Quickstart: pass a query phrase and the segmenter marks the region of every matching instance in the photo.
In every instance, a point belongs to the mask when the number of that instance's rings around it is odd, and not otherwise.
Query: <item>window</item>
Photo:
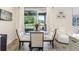
[[[79,22],[79,15],[73,15],[72,21],[73,31],[73,32],[77,33],[78,32]]]
[[[40,24],[40,30],[46,30],[46,24],[45,26],[46,17],[46,13],[39,13],[38,16],[38,21]]]
[[[37,13],[38,12],[31,10],[33,11],[24,11],[24,19],[25,31],[29,32],[27,31],[33,31],[34,29],[34,24],[36,19]]]
[[[76,16],[73,16],[72,23],[73,26],[75,27],[79,26],[79,16],[78,15],[74,15]]]
[[[37,13],[37,10],[25,10],[24,13],[24,22],[25,28],[25,32],[33,31],[35,27],[35,23],[39,23],[40,24],[39,28],[40,26],[40,30],[46,30],[45,19],[46,21],[46,13],[39,13],[41,12]]]

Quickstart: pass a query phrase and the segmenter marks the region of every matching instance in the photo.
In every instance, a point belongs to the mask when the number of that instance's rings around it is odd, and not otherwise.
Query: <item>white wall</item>
[[[47,11],[46,20],[47,30],[48,32],[52,31],[53,23],[52,25],[53,20],[52,16],[53,18],[54,14],[53,11],[51,7],[49,7],[48,9],[47,7]],[[51,28],[51,26],[52,26],[52,27]]]
[[[51,7],[47,8],[47,21],[48,31],[50,31],[50,32],[55,28],[64,27],[65,28],[67,32],[72,32],[72,8],[62,7],[50,8]],[[57,19],[56,14],[57,16],[58,12],[63,12],[66,16],[66,18],[61,19]]]
[[[18,27],[19,31],[22,31],[20,32],[24,31],[24,8],[23,7],[19,7],[19,20]]]
[[[0,21],[0,34],[7,34],[8,35],[7,38],[8,36],[7,40],[7,44],[8,44],[14,40],[15,38],[15,34],[16,30],[15,32],[16,26],[14,14],[16,12],[12,11],[15,9],[11,7],[0,7],[2,9],[6,10],[10,12],[12,12],[13,18],[12,16],[12,21]]]
[[[13,9],[14,13],[14,17],[16,24],[16,29],[20,26],[18,25],[19,23],[19,7],[14,7]]]
[[[73,15],[79,15],[79,7],[74,7],[73,10]]]

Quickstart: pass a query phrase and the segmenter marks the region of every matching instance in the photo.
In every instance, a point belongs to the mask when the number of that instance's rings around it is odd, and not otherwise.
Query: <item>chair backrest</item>
[[[57,32],[59,34],[65,34],[66,32],[65,28],[61,27],[60,27]]]
[[[53,37],[53,41],[56,37],[57,29],[55,29]]]
[[[18,35],[18,30],[16,28],[16,33],[19,40],[20,40],[19,33]]]
[[[43,32],[30,32],[31,45],[31,47],[43,47],[44,34]]]

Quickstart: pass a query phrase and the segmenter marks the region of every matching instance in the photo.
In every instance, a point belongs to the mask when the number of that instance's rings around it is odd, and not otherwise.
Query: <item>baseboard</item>
[[[16,51],[18,47],[19,43],[18,39],[13,40],[9,45],[8,43],[7,50],[8,51]]]

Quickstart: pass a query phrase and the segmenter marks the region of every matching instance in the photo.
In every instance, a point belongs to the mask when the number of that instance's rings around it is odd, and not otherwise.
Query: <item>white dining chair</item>
[[[33,48],[39,48],[39,49],[43,50],[43,46],[44,34],[43,32],[30,32],[30,37],[31,43],[30,50],[32,51]]]
[[[19,40],[19,50],[21,47],[21,43],[22,45],[26,42],[28,42],[30,47],[30,37],[25,35],[24,32],[20,32],[17,30],[16,29],[16,33]]]
[[[57,31],[56,39],[60,42],[63,43],[69,43],[69,36],[65,33],[67,33],[65,29],[62,27],[60,27]]]
[[[56,34],[57,29],[55,29],[47,35],[45,35],[44,42],[50,42],[51,45],[52,43],[52,48],[54,48],[54,41]]]

